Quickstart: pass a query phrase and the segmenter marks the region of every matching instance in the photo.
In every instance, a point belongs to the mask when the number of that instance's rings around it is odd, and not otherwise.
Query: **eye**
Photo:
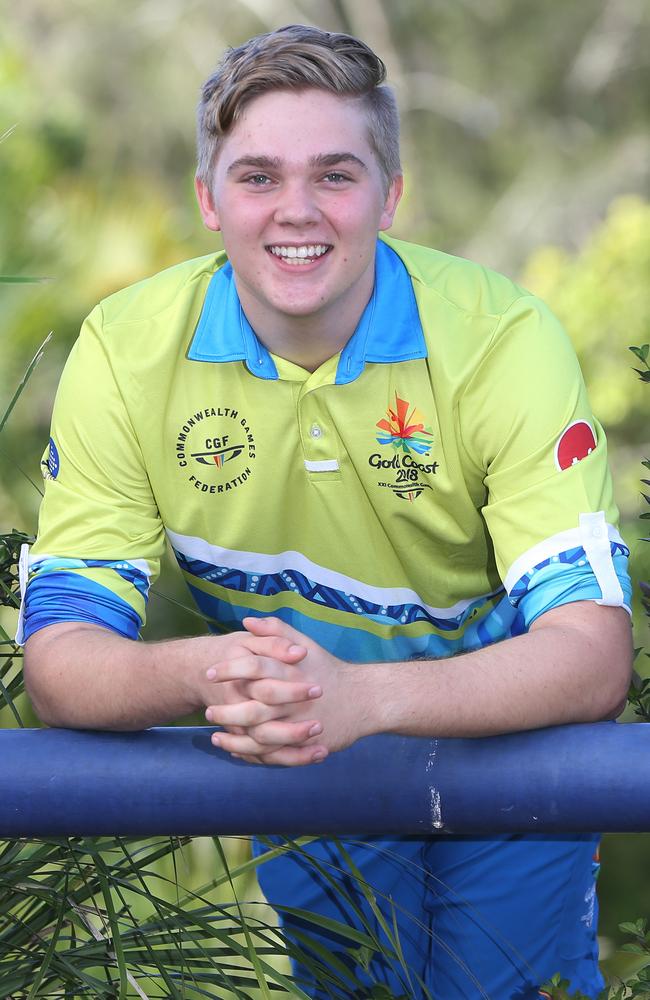
[[[248,175],[243,178],[243,182],[252,186],[256,186],[261,187],[269,185],[271,183],[271,179],[266,175],[262,173],[254,173],[256,174]]]
[[[325,180],[331,183],[339,184],[349,180],[350,178],[342,173],[338,171],[329,171],[325,176]]]

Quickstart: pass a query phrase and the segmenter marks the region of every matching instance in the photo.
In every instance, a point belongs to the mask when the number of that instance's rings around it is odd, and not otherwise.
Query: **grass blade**
[[[66,909],[65,908],[67,891],[62,896],[56,924],[50,940],[42,963],[31,988],[28,996],[28,1000],[34,1000],[38,995],[39,988],[48,970],[56,949]],[[66,891],[67,889],[67,874],[66,876]]]
[[[40,361],[46,347],[53,335],[51,331],[41,345],[30,363],[4,414],[0,420],[0,432],[2,431],[18,399],[19,398],[36,366]]]

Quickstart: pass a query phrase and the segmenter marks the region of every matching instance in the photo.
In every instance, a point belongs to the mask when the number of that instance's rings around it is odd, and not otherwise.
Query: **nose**
[[[320,219],[321,215],[314,193],[309,184],[303,181],[295,181],[297,182],[285,183],[279,193],[273,220],[278,224],[291,225],[297,228],[317,223]]]

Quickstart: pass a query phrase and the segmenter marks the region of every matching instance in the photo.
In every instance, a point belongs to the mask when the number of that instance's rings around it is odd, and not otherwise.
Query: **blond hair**
[[[228,49],[214,72],[203,86],[197,117],[197,177],[209,186],[212,168],[222,140],[234,126],[248,103],[261,94],[275,90],[303,90],[311,88],[328,91],[339,96],[359,99],[366,113],[369,139],[377,158],[387,190],[394,177],[401,173],[399,149],[399,118],[393,90],[384,84],[386,70],[383,61],[362,41],[348,34],[327,32],[319,28],[302,25],[289,25],[271,32],[254,37],[238,47]]]

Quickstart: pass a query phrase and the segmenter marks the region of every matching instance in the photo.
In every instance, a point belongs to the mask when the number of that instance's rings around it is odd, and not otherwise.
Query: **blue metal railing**
[[[567,726],[481,739],[421,739],[393,736],[370,737],[318,765],[302,768],[261,767],[234,760],[210,745],[211,728],[159,728],[137,733],[105,733],[64,730],[7,730],[0,732],[0,838],[82,835],[204,835],[240,833],[343,834],[545,831],[650,831],[650,724],[600,724]]]

